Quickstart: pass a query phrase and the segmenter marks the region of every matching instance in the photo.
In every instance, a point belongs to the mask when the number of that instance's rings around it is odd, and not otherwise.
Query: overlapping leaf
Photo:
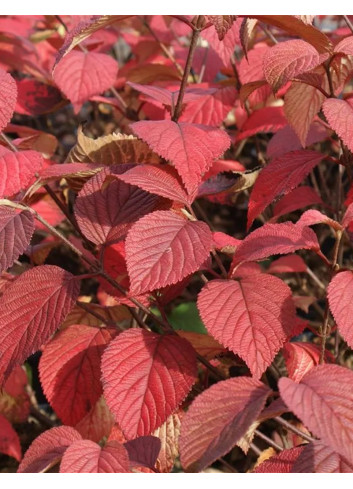
[[[266,460],[257,467],[254,471],[256,473],[291,473],[294,465],[300,455],[303,453],[304,447],[299,446],[293,448],[284,450]]]
[[[177,412],[169,416],[163,425],[162,425],[153,432],[153,435],[157,437],[161,440],[161,448],[157,459],[156,466],[159,471],[163,473],[169,473],[173,468],[175,460],[179,454],[179,449],[178,445],[181,423],[181,412]]]
[[[236,138],[236,142],[240,141],[256,134],[260,132],[275,132],[287,125],[287,121],[283,111],[283,107],[265,107],[260,109],[253,112],[245,122],[242,126],[241,129]]]
[[[323,102],[323,111],[326,118],[331,127],[343,141],[350,151],[353,151],[353,103],[351,100],[342,100],[331,98]]]
[[[144,466],[153,469],[156,463],[161,447],[161,443],[160,439],[155,436],[143,436],[135,439],[127,441],[124,446],[128,453],[129,458],[131,466]]]
[[[288,376],[296,382],[300,381],[306,373],[319,364],[320,358],[320,350],[317,346],[310,343],[298,342],[287,342],[283,349],[283,355],[285,359]],[[329,352],[326,351],[325,360],[332,359],[332,355],[330,358]]]
[[[0,413],[0,453],[13,457],[20,462],[22,454],[20,442],[19,438],[16,432],[9,421]]]
[[[292,473],[353,473],[353,464],[348,462],[346,459],[329,447],[319,441],[315,441],[305,445],[298,457],[294,462],[292,469]]]
[[[28,356],[38,350],[42,344],[46,342],[65,318],[72,308],[79,293],[79,283],[72,274],[56,266],[46,265],[39,266],[24,273],[13,282],[5,291],[0,300],[0,379],[1,383],[6,379],[15,365],[22,364]]]
[[[17,88],[15,80],[13,79],[11,75],[1,68],[0,69],[0,132],[4,129],[10,121],[12,117],[15,108],[17,97]]]
[[[0,172],[1,176],[0,183],[0,197],[10,196],[25,188],[31,181],[35,179],[35,175],[41,168],[43,163],[43,159],[39,152],[28,150],[30,151],[13,152],[2,148],[0,158]]]
[[[319,437],[324,443],[347,459],[350,464],[353,460],[353,413],[352,409],[353,397],[353,390],[346,387],[352,385],[353,379],[353,372],[346,368],[335,365],[319,365],[306,374],[298,384],[288,378],[281,378],[278,383],[281,396],[287,405],[315,436]]]
[[[353,303],[353,275],[352,271],[344,271],[334,276],[329,285],[327,290],[330,309],[334,317],[341,335],[351,348],[353,348],[353,332],[352,325]]]
[[[277,219],[283,215],[284,215],[305,207],[318,204],[323,204],[322,200],[313,188],[308,186],[301,186],[295,189],[294,189],[283,197],[276,204],[273,209],[273,216]]]
[[[227,453],[245,434],[249,427],[257,418],[264,406],[266,399],[271,392],[269,388],[259,381],[245,377],[239,377],[219,382],[205,391],[196,398],[183,418],[179,442],[181,462],[184,469],[194,471],[201,471],[217,459]]]
[[[244,359],[254,376],[259,377],[271,363],[293,329],[295,325],[295,310],[289,287],[277,277],[256,274],[243,277],[237,281],[227,280],[213,280],[205,285],[198,297],[198,308],[202,319],[208,331],[222,344]]]
[[[105,398],[109,407],[115,416],[126,437],[130,439],[151,434],[157,428],[165,422],[168,416],[174,412],[189,392],[196,378],[196,357],[195,352],[188,342],[177,336],[171,335],[161,336],[157,334],[138,329],[132,329],[122,333],[110,343],[103,356],[102,365]]]
[[[207,258],[212,247],[212,233],[205,223],[197,221],[189,221],[171,211],[156,211],[142,218],[130,229],[126,241],[126,259],[131,285],[131,290],[135,293],[139,294],[176,283],[200,268]]]

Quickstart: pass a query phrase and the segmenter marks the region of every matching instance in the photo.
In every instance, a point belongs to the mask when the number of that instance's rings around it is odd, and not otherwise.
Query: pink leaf
[[[350,151],[353,151],[353,101],[349,100],[342,100],[331,98],[325,100],[322,108],[325,116],[330,126],[337,134]]]
[[[225,66],[228,66],[230,63],[230,58],[234,51],[236,45],[240,43],[239,36],[239,31],[242,19],[238,19],[227,32],[222,40],[219,39],[219,36],[214,26],[212,26],[202,31],[201,36],[206,40],[207,40],[212,49],[214,50],[222,61]]]
[[[334,52],[337,53],[343,53],[349,56],[353,55],[353,36],[347,36],[339,42],[337,44],[334,48]]]
[[[95,442],[88,440],[78,440],[73,443],[65,452],[60,465],[60,473],[126,473],[130,472],[129,467],[129,461],[128,454],[123,445],[116,441],[108,442],[103,449]]]
[[[143,85],[136,83],[130,82],[126,83],[136,90],[148,96],[164,105],[169,106],[175,107],[179,94],[179,90],[170,90],[161,87],[149,85]],[[208,89],[195,87],[185,89],[185,94],[183,100],[184,104],[197,100],[217,91],[213,88]]]
[[[45,395],[58,416],[64,424],[75,425],[91,410],[102,394],[102,388],[100,380],[100,369],[101,357],[106,346],[116,334],[116,330],[93,328],[81,324],[71,326],[59,332],[44,348],[39,367],[41,384]]]
[[[155,466],[161,447],[161,443],[160,439],[155,436],[143,436],[137,438],[133,440],[127,441],[124,445],[128,453],[130,462],[133,466],[144,466],[153,469]]]
[[[267,271],[269,273],[299,273],[307,271],[307,267],[304,261],[300,256],[294,254],[292,255],[285,256],[271,262],[270,266]]]
[[[57,65],[53,75],[54,80],[58,87],[73,104],[81,104],[86,101],[92,96],[100,94],[114,85],[118,70],[118,64],[112,57],[105,54],[93,52],[73,51],[60,61]]]
[[[267,146],[266,152],[269,158],[276,158],[292,151],[301,149],[302,145],[293,129],[288,125],[281,129],[272,137]],[[305,142],[305,146],[309,146],[317,142],[324,140],[328,135],[328,131],[322,124],[315,122],[310,127]]]
[[[232,265],[232,269],[238,264],[245,261],[252,261],[261,260],[275,254],[288,254],[300,249],[306,249],[319,250],[320,248],[316,234],[308,227],[292,223],[288,221],[280,224],[272,224],[268,223],[252,232],[239,244],[234,255]]]
[[[126,437],[129,439],[150,434],[165,422],[168,416],[174,412],[189,392],[196,378],[196,353],[186,340],[174,335],[160,335],[139,329],[131,329],[122,333],[110,343],[103,356],[102,365],[105,398],[109,407],[115,416]]]
[[[32,443],[25,454],[18,469],[18,473],[34,473],[43,472],[45,469],[59,461],[66,450],[70,445],[76,441],[81,439],[81,435],[73,428],[66,426],[60,426],[47,430],[36,438]]]
[[[255,274],[244,277],[237,281],[227,280],[213,280],[205,285],[198,297],[198,307],[201,318],[210,334],[222,344],[240,356],[247,364],[254,376],[260,377],[273,360],[276,354],[283,345],[295,325],[295,310],[289,287],[281,280],[270,275]]]
[[[79,293],[79,283],[74,276],[59,267],[50,265],[44,265],[32,269],[19,276],[5,291],[0,301],[0,385],[5,380],[16,365],[21,364],[33,353],[39,349],[42,344],[46,342],[63,321],[74,305]]]
[[[330,309],[334,317],[341,335],[351,348],[353,348],[353,332],[352,325],[353,303],[353,275],[352,271],[343,271],[343,272],[336,274],[331,281],[327,290]]]
[[[287,121],[283,111],[283,107],[265,107],[260,109],[253,112],[245,122],[242,126],[239,132],[236,137],[236,142],[240,141],[258,133],[265,132],[275,132],[287,125]]]
[[[249,100],[254,106],[263,101],[266,100],[271,93],[271,89],[268,84],[264,80],[263,65],[263,58],[265,54],[270,48],[266,45],[255,45],[255,48],[250,50],[247,54],[247,56],[242,58],[238,67],[239,77],[242,84],[243,85],[254,82],[263,81],[266,86],[260,86],[255,92],[251,93]]]
[[[196,190],[204,174],[211,166],[214,159],[219,158],[230,145],[230,139],[226,132],[219,129],[201,125],[199,124],[177,123],[167,120],[162,121],[142,121],[132,124],[131,127],[136,135],[147,143],[151,149],[164,158],[171,161],[176,168],[182,179],[189,194],[193,194]]]
[[[118,165],[113,167],[105,168],[87,182],[79,193],[75,203],[75,215],[81,230],[90,241],[97,244],[110,244],[124,238],[128,230],[135,221],[144,215],[152,211],[156,207],[157,198],[149,193],[118,180],[109,181],[105,183],[107,177],[114,173],[118,174],[127,168],[125,165]]]
[[[311,209],[304,212],[295,225],[305,227],[317,224],[326,224],[336,230],[342,230],[342,226],[336,221],[330,218],[321,212],[316,210]]]
[[[350,204],[347,209],[344,215],[342,220],[342,224],[343,228],[347,228],[352,221],[353,219],[353,204]]]
[[[263,65],[265,77],[268,82],[272,87],[275,92],[288,81],[300,74],[304,73],[311,70],[321,63],[321,57],[315,48],[303,40],[297,39],[278,43],[271,48],[264,56]]]
[[[19,213],[13,209],[2,207],[0,211],[0,273],[9,268],[20,255],[26,251],[34,231],[34,222],[32,214],[28,211],[23,211]]]
[[[227,453],[244,436],[251,425],[257,418],[264,406],[266,400],[271,391],[268,387],[259,381],[246,377],[238,377],[219,382],[201,393],[193,402],[182,420],[181,432],[179,441],[181,461],[183,467],[189,471],[200,471],[204,469],[217,459]]]
[[[1,68],[0,69],[0,132],[4,129],[10,121],[12,117],[16,103],[17,95],[17,88],[16,83],[12,76]]]
[[[284,450],[266,460],[257,467],[254,471],[254,473],[291,473],[295,462],[303,451],[305,447],[301,446],[300,446]]]
[[[175,169],[169,166],[156,166],[145,164],[143,165],[137,165],[123,173],[116,175],[116,178],[124,182],[138,187],[148,192],[188,205],[190,201]]]
[[[102,165],[95,164],[89,163],[65,163],[61,164],[53,164],[45,168],[39,172],[41,179],[47,180],[48,179],[57,179],[72,176],[78,175],[83,177],[93,175],[102,169]]]
[[[256,217],[276,198],[289,192],[300,184],[303,180],[310,172],[322,159],[323,155],[317,152],[304,150],[290,152],[273,160],[261,171],[256,181],[250,197],[248,215],[248,229]]]
[[[22,456],[20,441],[18,436],[16,432],[9,421],[0,413],[0,453],[13,457],[18,461],[20,461]]]
[[[129,231],[126,241],[126,258],[132,291],[138,294],[176,283],[200,268],[208,257],[212,246],[212,234],[208,227],[205,223],[197,221],[189,221],[171,211],[157,211],[140,219]]]
[[[108,408],[104,399],[103,395],[95,404],[86,416],[80,420],[78,424],[76,424],[75,429],[81,434],[82,438],[91,440],[97,443],[101,441],[103,437],[108,437],[114,424],[114,419],[112,414]]]
[[[299,383],[283,377],[279,380],[279,389],[282,398],[291,410],[307,427],[315,436],[321,438],[323,442],[343,456],[347,458],[348,462],[353,462],[353,413],[352,409],[353,399],[353,390],[346,387],[352,385],[353,379],[353,372],[349,369],[334,365],[319,365],[306,374]]]
[[[290,342],[285,344],[283,351],[283,356],[284,356],[289,378],[290,378],[296,382],[300,382],[304,375],[314,367],[318,365],[320,360],[320,350],[317,346],[310,343],[298,342]],[[326,360],[330,359],[331,361],[335,358],[330,357],[327,352],[325,356]]]
[[[349,463],[346,459],[329,447],[319,441],[315,441],[304,446],[299,456],[295,461],[292,468],[292,473],[353,473],[353,464]]]
[[[273,216],[277,219],[283,215],[290,213],[308,206],[319,204],[323,204],[322,200],[313,188],[308,186],[300,186],[287,194],[279,201],[276,204],[273,209]]]
[[[30,150],[29,151],[13,152],[3,149],[0,158],[0,172],[1,176],[0,183],[0,198],[12,195],[27,187],[28,184],[34,181],[36,172],[38,172],[41,168],[43,163],[43,159],[40,153]]]

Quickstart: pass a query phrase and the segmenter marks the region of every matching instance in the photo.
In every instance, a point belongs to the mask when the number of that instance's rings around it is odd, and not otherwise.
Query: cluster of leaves
[[[157,472],[214,470],[268,472],[353,472],[353,327],[353,272],[351,268],[353,221],[353,91],[353,26],[348,16],[199,16],[96,16],[92,17],[20,16],[0,17],[0,388],[0,452],[19,461],[18,472]],[[43,427],[38,437],[21,447],[18,431],[33,419]],[[39,406],[27,372],[38,378],[52,413]],[[38,371],[26,363],[37,351],[41,351]]]

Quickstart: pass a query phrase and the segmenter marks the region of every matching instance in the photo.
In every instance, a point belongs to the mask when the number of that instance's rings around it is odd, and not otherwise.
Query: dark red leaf
[[[27,357],[39,349],[41,345],[45,343],[59,326],[74,305],[79,293],[79,281],[72,275],[59,267],[50,265],[44,265],[32,269],[19,276],[5,291],[0,301],[0,384],[4,381],[15,366],[24,362]]]
[[[143,436],[129,441],[124,444],[124,446],[128,453],[130,464],[134,466],[144,466],[153,469],[155,466],[161,447],[161,443],[160,439],[155,436]]]
[[[204,469],[217,459],[227,453],[244,436],[251,425],[257,418],[264,406],[266,400],[271,391],[268,387],[259,381],[246,377],[238,377],[219,382],[201,393],[193,402],[187,412],[183,417],[179,442],[181,462],[184,469],[191,471],[200,471]]]
[[[273,160],[262,170],[256,181],[250,197],[248,215],[248,229],[256,217],[276,198],[289,192],[300,184],[303,180],[310,172],[322,159],[323,155],[317,152],[305,150],[291,152]]]
[[[142,218],[130,229],[126,241],[126,260],[133,293],[139,294],[179,282],[185,277],[199,269],[208,257],[213,243],[211,231],[205,223],[198,221],[189,221],[171,211],[157,211]]]
[[[273,216],[277,219],[283,215],[290,213],[308,206],[319,204],[323,204],[322,200],[313,188],[308,186],[301,186],[295,189],[294,189],[283,197],[276,204],[273,209]]]
[[[81,435],[73,428],[66,426],[60,426],[48,430],[38,436],[32,443],[26,452],[18,469],[18,472],[23,473],[34,473],[43,472],[45,469],[59,461],[66,450],[70,445],[76,441],[81,439]]]
[[[26,251],[34,231],[34,222],[32,214],[28,211],[23,211],[19,213],[13,209],[2,207],[0,209],[0,273],[9,268],[20,255]]]
[[[60,473],[126,473],[130,472],[129,467],[129,461],[128,454],[123,445],[116,441],[110,441],[102,448],[97,444],[89,440],[78,440],[73,443],[65,452],[62,459],[60,467]]]
[[[265,107],[260,109],[253,112],[241,127],[239,132],[236,137],[236,142],[240,141],[258,133],[265,132],[275,132],[287,125],[287,120],[285,116],[283,111],[283,107]]]
[[[168,416],[174,412],[189,392],[196,378],[196,353],[186,340],[174,335],[160,335],[139,329],[131,329],[122,333],[110,343],[103,356],[102,363],[102,368],[105,398],[109,407],[115,416],[126,437],[130,439],[151,434],[157,428],[165,422]]]
[[[281,280],[270,275],[260,274],[245,276],[238,281],[226,280],[214,280],[206,284],[199,295],[197,303],[201,318],[210,334],[216,338],[219,342],[241,357],[247,364],[254,376],[260,377],[273,360],[276,354],[283,345],[295,325],[295,310],[289,287]]]
[[[34,79],[25,78],[17,81],[18,96],[15,111],[20,114],[36,116],[48,113],[55,111],[63,101],[60,91],[55,87]]]
[[[283,377],[279,380],[279,388],[281,396],[287,405],[315,436],[321,438],[322,442],[346,458],[351,464],[353,459],[353,413],[352,409],[353,397],[353,390],[346,387],[352,385],[353,379],[353,371],[336,365],[318,365],[306,374],[299,383]]]
[[[14,457],[17,461],[21,461],[22,454],[20,442],[19,438],[16,432],[9,421],[0,413],[0,453],[5,454],[11,457]]]
[[[267,460],[260,464],[254,471],[254,473],[291,473],[294,465],[299,456],[303,453],[304,448],[303,446],[300,446],[285,450],[271,457]]]
[[[306,445],[305,445],[299,456],[295,461],[292,468],[292,473],[353,473],[353,464],[349,463],[346,459],[329,447],[319,441],[315,441]]]
[[[12,117],[16,103],[17,95],[17,88],[16,83],[12,76],[1,68],[0,69],[0,132],[4,129],[10,121]]]
[[[236,20],[237,16],[233,15],[208,15],[207,17],[211,22],[215,28],[216,31],[218,35],[219,40],[222,41],[229,30],[232,26],[234,21]]]
[[[288,125],[279,130],[271,139],[268,144],[266,150],[268,158],[276,158],[289,152],[302,149],[302,145],[298,137],[292,128]],[[310,127],[306,139],[305,146],[309,146],[326,138],[328,134],[328,129],[318,122],[314,122]],[[298,105],[299,101],[296,99]]]

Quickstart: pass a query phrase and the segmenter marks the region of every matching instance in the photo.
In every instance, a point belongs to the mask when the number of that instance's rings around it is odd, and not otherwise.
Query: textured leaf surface
[[[343,457],[329,447],[319,441],[315,441],[306,445],[305,446],[299,456],[295,461],[292,468],[292,473],[353,473],[353,465],[350,463]]]
[[[153,432],[153,435],[159,438],[161,442],[161,447],[156,464],[158,470],[163,473],[169,473],[173,468],[175,460],[179,454],[179,447],[178,443],[181,424],[181,413],[179,412],[169,416],[163,425],[162,425]]]
[[[327,290],[330,309],[335,319],[338,328],[341,335],[351,348],[353,348],[353,330],[352,326],[353,304],[353,273],[350,271],[344,271],[334,276],[329,285]]]
[[[250,197],[248,216],[248,229],[254,220],[275,198],[287,193],[299,185],[302,181],[309,173],[323,158],[322,154],[312,151],[301,150],[288,153],[271,161],[261,172],[256,181]]]
[[[353,413],[352,409],[353,397],[353,391],[348,386],[352,385],[353,379],[353,372],[349,369],[334,365],[319,365],[306,374],[298,384],[288,378],[280,378],[279,383],[280,395],[287,405],[315,436],[321,438],[323,442],[343,456],[351,463],[353,459]]]
[[[16,83],[12,76],[0,67],[0,132],[4,129],[10,121],[12,117],[16,103],[17,95],[17,88]]]
[[[308,227],[303,226],[289,222],[285,222],[280,224],[272,224],[268,223],[249,234],[238,246],[233,257],[232,268],[237,264],[246,261],[254,261],[263,259],[275,254],[284,254],[291,253],[300,249],[308,249],[319,250],[320,248],[315,232]]]
[[[318,51],[312,46],[303,40],[297,39],[282,42],[275,45],[264,55],[263,66],[265,78],[272,87],[275,92],[288,81],[300,74],[313,69],[320,63],[320,56]]]
[[[162,121],[142,121],[134,123],[131,126],[135,134],[147,143],[157,154],[173,163],[181,177],[189,194],[193,194],[201,181],[202,176],[210,167],[214,159],[219,158],[230,145],[230,140],[226,132],[219,129],[201,125],[199,124],[177,123],[167,120]]]
[[[209,255],[213,241],[211,231],[205,223],[197,221],[189,221],[170,211],[157,211],[142,218],[130,229],[126,241],[126,260],[131,283],[131,288],[134,293],[142,293],[176,283],[200,268]]]
[[[36,473],[41,472],[54,463],[58,462],[68,447],[76,441],[81,439],[81,435],[73,428],[66,426],[60,426],[47,430],[36,438],[32,443],[26,452],[18,469],[18,472],[25,473]]]
[[[290,378],[296,382],[300,382],[304,375],[310,371],[311,369],[319,364],[320,356],[320,350],[317,346],[310,343],[298,342],[287,342],[283,349],[283,353],[289,378]]]
[[[239,31],[241,23],[241,19],[238,19],[227,32],[222,40],[219,39],[219,35],[217,31],[214,26],[212,26],[202,31],[201,36],[206,40],[207,40],[212,49],[214,50],[222,61],[225,66],[228,66],[230,63],[230,58],[234,50],[236,45],[239,44]]]
[[[163,104],[163,105],[175,107],[179,94],[179,90],[169,90],[161,87],[149,85],[143,85],[136,83],[130,82],[126,83],[136,90],[146,95]],[[198,87],[192,87],[185,90],[185,94],[183,99],[183,103],[186,104],[213,93],[217,90],[214,88],[209,89]]]
[[[42,166],[43,160],[42,156],[38,152],[30,150],[28,151],[14,152],[2,150],[0,157],[0,172],[1,176],[0,183],[0,197],[10,196],[25,188],[35,177],[36,172],[38,172]]]
[[[125,473],[130,472],[129,467],[129,460],[127,452],[123,445],[115,441],[109,442],[102,448],[97,444],[89,440],[77,440],[65,452],[60,465],[60,473]]]
[[[34,222],[32,214],[26,210],[19,213],[12,209],[2,207],[0,210],[0,273],[9,268],[19,257],[26,249],[31,239],[34,229]]]
[[[110,343],[103,356],[102,363],[102,368],[105,398],[109,407],[115,416],[126,437],[129,439],[150,434],[165,422],[168,416],[173,413],[189,392],[196,378],[196,353],[186,340],[172,335],[163,336],[142,330],[132,329],[122,333]]]
[[[284,215],[305,207],[318,204],[323,204],[322,200],[313,188],[308,186],[301,186],[294,189],[283,197],[276,204],[273,209],[273,215],[276,219],[283,215]]]
[[[300,226],[309,226],[317,224],[322,224],[320,223],[326,224],[336,230],[343,230],[342,226],[338,222],[317,210],[313,209],[308,209],[310,210],[305,211],[295,225]]]
[[[20,461],[22,455],[20,441],[18,436],[16,432],[9,421],[0,413],[0,453],[13,457],[18,461]]]
[[[236,16],[234,15],[210,15],[206,17],[211,21],[211,22],[214,26],[217,33],[220,41],[223,40],[226,34],[232,26],[234,21],[236,20]]]
[[[98,443],[104,437],[108,438],[114,424],[114,419],[102,395],[86,416],[80,420],[75,427],[75,428],[81,435],[83,439],[88,439]]]
[[[100,380],[100,369],[101,357],[106,346],[115,335],[116,331],[105,328],[93,328],[82,325],[72,325],[58,333],[44,348],[39,367],[41,384],[45,395],[53,408],[64,424],[75,425],[91,410],[102,394],[102,388]]]
[[[63,104],[62,96],[59,90],[54,86],[32,79],[25,78],[21,80],[17,80],[18,97],[15,111],[18,113],[33,116],[37,116],[52,112]]]
[[[110,56],[101,53],[91,52],[73,51],[58,63],[53,76],[55,82],[60,89],[73,104],[81,104],[89,99],[91,96],[100,94],[113,86],[117,75],[118,65],[116,61]]]
[[[210,333],[222,344],[244,359],[254,376],[259,377],[272,362],[276,354],[283,345],[295,324],[295,310],[289,287],[277,277],[255,274],[243,278],[238,281],[224,280],[214,280],[205,285],[198,297],[198,306],[202,320]]]
[[[75,204],[75,215],[81,230],[89,240],[97,244],[106,244],[113,243],[125,237],[128,230],[134,222],[145,214],[151,212],[155,207],[157,201],[156,197],[138,188],[127,184],[119,180],[114,180],[104,185],[106,178],[110,176],[112,171],[118,173],[123,171],[123,166],[107,167],[89,180],[84,186],[78,195]]]
[[[180,202],[186,205],[189,203],[189,199],[183,186],[179,179],[177,172],[172,167],[164,166],[165,167],[155,166],[144,164],[146,165],[138,165],[123,173],[117,175],[117,178],[122,181],[131,185],[134,185],[146,191],[169,199],[175,201]]]
[[[260,464],[254,471],[254,473],[291,473],[294,465],[299,456],[303,453],[304,447],[299,446],[293,448],[284,450],[281,452],[271,457],[267,460]]]
[[[330,126],[337,134],[350,151],[353,151],[353,101],[347,100],[341,100],[330,98],[323,103],[323,112]]]
[[[15,280],[5,291],[0,300],[0,380],[3,381],[17,364],[22,364],[28,356],[36,351],[45,343],[58,327],[72,308],[79,293],[79,283],[72,274],[56,266],[46,265],[39,266],[24,273]]]
[[[245,434],[250,425],[254,422],[264,406],[266,399],[270,393],[270,389],[259,381],[246,377],[239,377],[219,382],[205,391],[196,398],[183,418],[179,442],[181,462],[184,469],[195,471],[201,471],[217,459],[227,453]]]
[[[161,443],[160,439],[155,436],[143,436],[133,440],[127,441],[124,445],[128,453],[129,458],[130,462],[133,466],[144,466],[153,469],[155,466],[161,447]]]

